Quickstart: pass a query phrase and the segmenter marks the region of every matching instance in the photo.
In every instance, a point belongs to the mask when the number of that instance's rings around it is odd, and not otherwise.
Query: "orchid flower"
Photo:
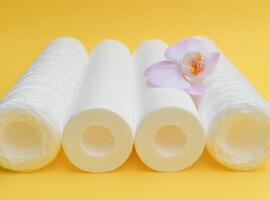
[[[206,89],[206,86],[203,82],[204,78],[214,71],[220,56],[219,52],[210,52],[198,39],[194,38],[187,38],[180,42],[168,47],[165,52],[165,56],[166,60],[156,63],[147,68],[144,75],[148,78],[149,82],[155,86],[160,87],[174,88],[186,91],[188,93],[191,95],[198,96],[202,95]]]

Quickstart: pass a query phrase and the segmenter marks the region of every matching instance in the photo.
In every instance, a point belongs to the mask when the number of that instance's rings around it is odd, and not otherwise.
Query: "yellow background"
[[[185,37],[195,34],[205,35],[215,40],[227,55],[239,68],[266,100],[270,100],[270,86],[269,82],[270,64],[270,0],[241,1],[233,0],[216,1],[206,0],[202,1],[190,0],[160,0],[150,1],[145,0],[121,1],[87,0],[64,1],[58,0],[16,0],[0,0],[0,97],[4,95],[49,40],[57,36],[66,35],[74,36],[81,40],[90,50],[95,43],[103,39],[114,38],[121,40],[133,51],[137,44],[145,39],[154,37],[173,43]],[[157,173],[150,170],[141,163],[134,152],[130,158],[124,166],[112,173],[100,174],[89,174],[79,171],[72,166],[61,151],[56,161],[44,169],[31,173],[26,174],[10,172],[0,169],[0,200],[25,199],[87,199],[91,200],[98,199],[184,199],[270,199],[270,161],[257,171],[251,172],[234,172],[226,169],[216,163],[206,152],[194,166],[187,170],[173,174]]]

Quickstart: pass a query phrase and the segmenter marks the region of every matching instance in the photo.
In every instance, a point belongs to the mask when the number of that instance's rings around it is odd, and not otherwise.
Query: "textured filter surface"
[[[150,65],[165,59],[164,55],[167,45],[161,41],[157,40],[147,40],[138,47],[134,55],[135,85],[134,89],[135,95],[134,115],[136,131],[135,144],[136,150],[139,156],[144,163],[151,168],[158,171],[172,172],[184,169],[190,166],[199,158],[203,151],[205,144],[205,136],[203,128],[200,122],[199,115],[193,102],[190,96],[184,92],[176,89],[164,88],[156,88],[150,85],[144,77],[144,72]]]
[[[0,105],[0,164],[7,169],[19,171],[28,171],[35,170],[44,166],[54,159],[60,147],[63,130],[71,114],[78,95],[78,91],[81,84],[82,77],[85,73],[87,65],[88,57],[86,50],[80,42],[72,38],[64,37],[51,41],[10,91],[3,100]]]
[[[87,74],[82,91],[80,101],[73,117],[69,122],[65,130],[63,142],[64,150],[68,158],[74,165],[82,170],[89,172],[105,172],[114,170],[123,164],[131,153],[133,143],[132,126],[133,128],[132,111],[132,96],[131,55],[127,48],[119,42],[114,40],[105,40],[97,45],[94,49],[90,57],[90,62]]]
[[[224,56],[212,41],[202,37],[194,37],[204,43],[211,51],[218,51],[222,54],[215,73],[206,80],[209,87],[201,99],[198,108],[204,125],[208,132],[207,147],[212,156],[217,160],[224,165],[235,170],[249,170],[254,169],[269,157],[270,151],[270,129],[269,106],[260,96],[229,60]]]

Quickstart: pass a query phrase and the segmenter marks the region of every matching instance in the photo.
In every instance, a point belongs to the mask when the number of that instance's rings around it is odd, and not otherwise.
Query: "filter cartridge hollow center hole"
[[[242,119],[232,124],[229,128],[224,142],[226,143],[226,147],[230,149],[231,152],[232,150],[235,154],[244,156],[253,155],[262,151],[263,151],[267,144],[268,140],[267,133],[264,129],[263,125],[262,125],[258,122],[246,119]]]
[[[83,132],[81,140],[82,144],[83,147],[88,154],[92,156],[102,156],[109,153],[111,150],[113,146],[114,142],[114,138],[110,130],[103,126],[98,125],[94,125],[89,127]]]
[[[159,129],[154,138],[154,145],[156,149],[162,156],[167,157],[172,157],[178,154],[185,146],[187,142],[186,136],[182,130],[178,127],[177,126],[169,125],[170,126],[165,126]]]
[[[18,159],[30,159],[40,154],[41,149],[42,139],[37,129],[34,128],[31,124],[24,122],[22,122],[18,121],[7,125],[6,127],[1,130],[1,145],[6,154],[8,154],[12,157]]]

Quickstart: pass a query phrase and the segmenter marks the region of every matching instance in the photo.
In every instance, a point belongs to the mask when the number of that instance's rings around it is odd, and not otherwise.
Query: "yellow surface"
[[[173,1],[167,0],[159,1],[135,0],[131,1],[77,0],[72,1],[50,0],[16,0],[0,0],[0,97],[4,95],[49,40],[57,36],[66,35],[72,35],[81,40],[90,50],[96,42],[108,38],[116,38],[126,43],[133,51],[137,44],[145,39],[153,37],[165,40],[169,43],[175,42],[184,37],[196,34],[206,35],[215,40],[228,56],[239,68],[266,99],[270,100],[269,78],[270,68],[270,0],[245,1],[229,0],[220,1],[178,0]],[[36,172],[26,174],[10,172],[0,169],[0,200],[27,199],[87,199],[91,200],[98,199],[178,199],[246,199],[270,199],[270,161],[264,166],[255,172],[233,172],[222,167],[217,163],[206,153],[202,157],[194,166],[185,171],[172,174],[157,173],[149,170],[142,164],[134,153],[125,165],[113,173],[101,174],[86,174],[75,169],[61,152],[56,161],[46,168]]]

